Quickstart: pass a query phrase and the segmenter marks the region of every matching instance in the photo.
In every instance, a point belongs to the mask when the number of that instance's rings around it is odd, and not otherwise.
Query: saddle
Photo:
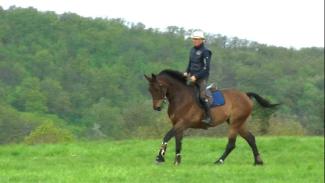
[[[218,106],[221,106],[225,104],[225,102],[224,97],[221,90],[219,90],[215,84],[216,83],[212,83],[206,87],[206,93],[208,100],[209,105],[210,103],[210,108]],[[203,104],[203,102],[200,98],[199,89],[197,85],[196,88],[196,95],[199,102],[202,107]]]

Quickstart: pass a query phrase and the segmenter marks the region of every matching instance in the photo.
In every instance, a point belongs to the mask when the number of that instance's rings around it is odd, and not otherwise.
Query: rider
[[[204,34],[202,31],[196,31],[191,35],[193,46],[190,51],[190,55],[189,62],[186,72],[185,71],[184,76],[189,76],[191,81],[197,83],[199,87],[200,93],[200,100],[202,101],[205,113],[205,118],[201,121],[206,124],[210,125],[211,121],[211,116],[208,101],[208,97],[206,93],[206,89],[207,81],[209,76],[210,64],[212,53],[209,49],[205,47],[204,42],[205,39]]]

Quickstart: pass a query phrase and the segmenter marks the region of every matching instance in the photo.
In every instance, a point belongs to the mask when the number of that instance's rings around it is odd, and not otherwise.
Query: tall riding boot
[[[208,101],[203,101],[203,105],[205,113],[205,118],[201,121],[204,123],[208,125],[211,125],[211,118],[210,107]]]

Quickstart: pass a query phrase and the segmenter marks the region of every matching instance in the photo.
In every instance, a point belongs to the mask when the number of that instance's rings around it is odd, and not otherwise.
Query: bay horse
[[[186,129],[193,128],[205,129],[209,127],[214,127],[227,121],[229,124],[228,139],[228,143],[222,156],[215,161],[216,164],[223,164],[226,158],[235,147],[236,138],[238,134],[245,139],[251,148],[254,156],[254,165],[262,165],[263,163],[256,145],[255,138],[253,134],[246,129],[245,122],[252,112],[253,106],[253,102],[250,98],[255,98],[260,105],[267,108],[272,108],[280,104],[272,104],[268,101],[257,94],[252,92],[246,93],[233,89],[225,89],[221,90],[224,96],[225,101],[224,105],[211,108],[211,116],[212,120],[211,125],[208,126],[201,121],[204,116],[204,111],[200,106],[197,99],[195,86],[187,84],[187,80],[180,71],[168,70],[163,70],[158,75],[152,74],[151,77],[144,75],[149,83],[149,91],[152,97],[153,105],[154,110],[160,111],[165,100],[167,99],[169,104],[168,109],[168,114],[173,126],[165,135],[158,154],[156,157],[156,162],[161,163],[165,161],[164,157],[167,149],[167,142],[173,137],[175,137],[176,151],[174,164],[177,165],[181,163],[181,150],[183,134]]]

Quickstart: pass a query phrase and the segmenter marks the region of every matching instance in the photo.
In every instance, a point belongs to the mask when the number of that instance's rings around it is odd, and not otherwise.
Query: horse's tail
[[[249,98],[253,98],[251,97],[255,98],[258,103],[263,107],[270,108],[276,107],[276,106],[280,105],[280,103],[272,104],[267,100],[263,98],[259,95],[255,93],[251,92],[248,92],[246,93]]]

